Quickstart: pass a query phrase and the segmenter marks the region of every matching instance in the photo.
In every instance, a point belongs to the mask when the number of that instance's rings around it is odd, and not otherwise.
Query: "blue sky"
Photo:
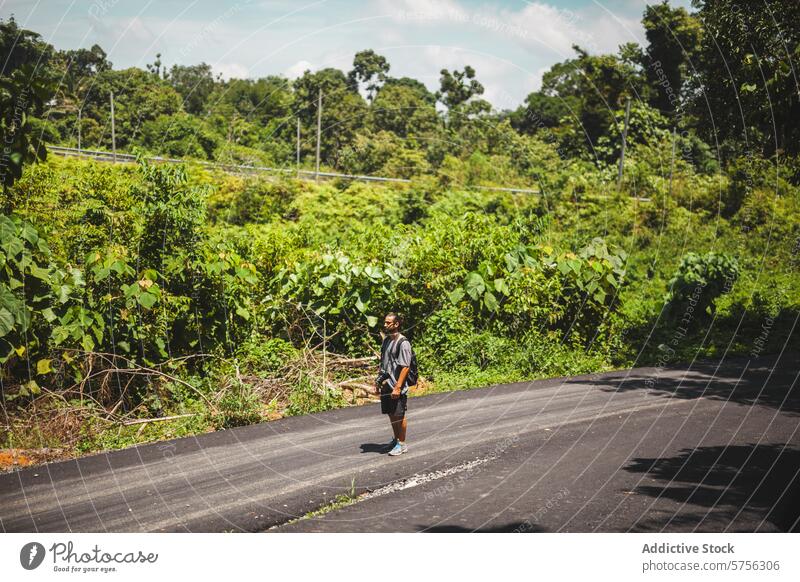
[[[640,21],[646,2],[642,0],[553,0],[549,2],[450,0],[383,0],[361,1],[337,0],[216,0],[0,0],[0,17],[15,16],[20,25],[36,31],[59,49],[87,48],[96,43],[103,47],[116,69],[153,63],[157,52],[165,65],[206,62],[225,77],[259,77],[277,73],[293,79],[305,70],[332,66],[349,71],[354,53],[369,47],[386,56],[391,66],[390,75],[415,77],[433,89],[437,88],[440,69],[472,65],[486,89],[485,97],[498,109],[516,107],[529,92],[540,86],[542,73],[554,63],[572,56],[571,44],[578,44],[592,52],[610,52],[623,42],[645,43]],[[689,0],[672,0],[673,5],[689,6]]]

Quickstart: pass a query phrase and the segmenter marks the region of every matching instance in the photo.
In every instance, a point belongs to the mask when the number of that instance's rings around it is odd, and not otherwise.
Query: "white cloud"
[[[485,89],[484,97],[499,108],[511,107],[532,91],[540,88],[542,75],[552,64],[575,56],[572,46],[577,45],[593,54],[614,53],[623,42],[644,42],[644,34],[637,14],[631,10],[614,9],[598,4],[568,10],[558,7],[555,0],[549,2],[538,0],[521,3],[515,8],[503,3],[468,4],[465,0],[379,0],[375,14],[388,17],[394,25],[385,28],[392,31],[393,41],[405,50],[406,60],[393,69],[423,80],[431,88],[438,83],[438,71],[443,68],[462,68],[466,64],[472,65]],[[443,44],[458,44],[461,48],[441,46],[422,49],[425,40]]]
[[[434,26],[446,31],[448,26],[469,27],[481,35],[494,35],[506,41],[517,42],[529,50],[550,55],[556,54],[559,59],[573,56],[572,45],[576,44],[592,53],[615,52],[620,44],[643,39],[643,32],[638,17],[613,12],[603,7],[592,5],[584,9],[574,11],[561,8],[546,2],[528,2],[521,8],[517,10],[485,4],[473,9],[465,7],[456,0],[380,0],[380,10],[405,28]]]
[[[484,92],[481,97],[493,104],[497,109],[514,108],[519,104],[518,96],[510,94],[507,86],[509,78],[514,78],[529,84],[536,81],[532,75],[526,73],[513,63],[498,56],[483,54],[457,47],[445,46],[427,46],[423,51],[423,59],[427,68],[436,70],[435,86],[429,88],[438,88],[438,72],[444,68],[451,70],[457,69],[462,70],[466,64],[472,66],[476,72],[476,78],[484,87]]]
[[[241,64],[237,63],[213,63],[212,68],[215,74],[222,74],[223,79],[227,80],[233,78],[238,78],[240,79],[247,78],[249,74],[248,68]]]
[[[595,7],[579,11],[565,10],[549,4],[534,1],[518,11],[485,7],[473,15],[471,20],[489,31],[493,30],[507,38],[518,42],[530,50],[539,51],[544,48],[562,58],[573,56],[572,45],[578,45],[592,53],[615,52],[620,44],[636,40],[642,37],[640,24],[638,20],[616,15]]]
[[[129,18],[128,17],[116,18],[107,17],[101,18],[91,18],[89,21],[99,34],[106,36],[109,40],[115,44],[123,40],[132,40],[138,43],[152,43],[158,36],[142,18],[137,16]]]
[[[298,78],[303,75],[306,70],[315,70],[316,67],[308,61],[304,60],[300,60],[290,66],[284,70],[284,74],[287,78],[292,79]]]
[[[441,20],[463,21],[469,18],[469,12],[461,7],[456,0],[379,0],[380,11],[391,16],[395,21],[412,21],[422,23],[434,23]]]
[[[531,3],[520,11],[502,10],[495,13],[491,12],[485,12],[475,19],[488,30],[494,28],[510,39],[522,43],[527,46],[543,47],[559,54],[563,54],[569,51],[575,37],[574,14],[546,4]]]
[[[620,43],[645,40],[640,20],[646,0],[615,0],[611,2],[572,2],[572,11],[563,9],[563,0],[526,0],[511,2],[490,2],[486,0],[363,0],[334,2],[314,0],[299,4],[288,0],[238,0],[234,3],[217,2],[212,9],[187,9],[186,3],[157,2],[137,15],[123,1],[94,2],[104,9],[87,12],[86,6],[73,9],[62,27],[53,19],[54,11],[40,7],[34,12],[24,0],[6,0],[4,5],[22,15],[32,14],[26,27],[42,32],[53,31],[47,39],[62,49],[102,45],[116,68],[151,63],[159,52],[164,65],[208,63],[226,77],[254,77],[281,73],[294,79],[308,69],[319,70],[330,65],[348,71],[356,51],[370,47],[389,59],[392,76],[412,76],[436,90],[441,68],[462,69],[467,64],[474,66],[485,89],[484,97],[499,108],[511,107],[541,85],[541,76],[552,64],[575,56],[570,46],[577,44],[593,53],[615,52]],[[51,0],[71,7],[72,0]],[[690,0],[670,0],[685,6]]]

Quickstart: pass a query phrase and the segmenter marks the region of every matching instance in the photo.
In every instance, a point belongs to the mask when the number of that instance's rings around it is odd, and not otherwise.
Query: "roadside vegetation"
[[[753,107],[748,142],[730,126],[715,136],[692,97],[699,82],[711,97],[727,90],[707,69],[700,81],[687,75],[688,59],[656,33],[663,20],[693,43],[692,62],[714,64],[700,18],[662,4],[645,12],[649,47],[623,46],[617,56],[583,53],[545,73],[543,88],[516,111],[492,111],[472,70],[442,72],[441,90],[435,95],[415,80],[388,77],[388,64],[369,50],[358,54],[351,73],[330,70],[308,73],[292,84],[274,79],[218,81],[190,67],[113,70],[101,50],[56,52],[31,33],[22,35],[0,98],[13,105],[15,92],[33,91],[28,113],[3,120],[4,143],[16,144],[4,160],[0,215],[0,466],[38,462],[368,402],[380,344],[379,323],[387,310],[405,313],[423,379],[417,394],[646,365],[666,365],[704,357],[761,355],[799,346],[795,326],[800,306],[800,165],[797,157],[798,117],[781,119],[781,138],[772,140],[768,123]],[[314,183],[283,175],[234,175],[198,166],[191,159],[279,164],[294,158],[292,116],[299,115],[304,132],[315,122],[314,100],[321,86],[328,97],[322,153],[326,168],[410,178],[411,184],[377,185],[344,180]],[[139,163],[117,165],[45,156],[45,143],[75,145],[76,103],[83,103],[82,147],[109,148],[102,108],[105,83],[117,87],[120,146],[140,152]],[[655,58],[680,64],[667,72],[682,99],[666,103],[647,65]],[[634,87],[623,180],[617,183],[620,123]],[[718,26],[725,2],[705,3],[700,12],[705,26]],[[147,153],[186,157],[185,165],[154,165],[145,159]],[[748,99],[770,89],[774,104],[786,95],[777,80],[775,86],[746,88]],[[14,21],[0,23],[3,51],[18,30]],[[479,189],[475,186],[535,188],[539,194]],[[767,42],[756,27],[726,34],[752,34],[751,43]],[[34,74],[25,63],[39,54],[47,65]],[[789,3],[781,18],[796,16],[798,6]],[[741,75],[749,74],[747,55],[740,55]],[[598,75],[587,86],[585,72]]]

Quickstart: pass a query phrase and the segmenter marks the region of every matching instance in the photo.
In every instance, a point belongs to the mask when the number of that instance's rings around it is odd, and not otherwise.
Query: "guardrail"
[[[345,179],[374,182],[410,184],[414,182],[409,179],[364,175],[314,171],[253,165],[227,164],[195,160],[186,160],[156,156],[144,158],[149,161],[163,163],[189,163],[233,173],[270,173],[291,174],[304,179]],[[135,162],[136,156],[126,153],[117,153],[98,150],[90,150],[48,145],[47,150],[53,154],[65,157],[80,157],[115,163]],[[541,195],[541,190],[507,187],[479,186],[468,186],[478,190]],[[650,201],[649,198],[631,197],[638,201]]]
[[[315,172],[315,171],[252,165],[224,164],[195,160],[185,160],[155,156],[145,158],[149,161],[164,163],[190,163],[234,173],[246,173],[257,172],[291,174],[306,179],[316,179],[317,177],[325,179],[344,179],[376,182],[410,184],[414,182],[409,179],[353,174],[348,174],[329,172]],[[49,145],[46,149],[53,154],[65,157],[78,157],[118,163],[135,162],[136,156],[125,153],[116,153],[98,150],[80,149]],[[483,186],[472,186],[472,188],[483,190],[512,192],[514,193],[541,194],[538,190],[514,188]]]

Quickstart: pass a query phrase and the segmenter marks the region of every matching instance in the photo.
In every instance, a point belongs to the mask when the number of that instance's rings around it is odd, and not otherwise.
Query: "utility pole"
[[[115,125],[114,95],[112,90],[110,93],[111,123],[112,141],[113,161],[116,162],[117,161],[116,150]]]
[[[319,176],[320,160],[320,152],[321,130],[322,97],[322,90],[320,87],[318,98],[317,126],[316,154],[316,162],[315,181],[318,181]]]
[[[673,127],[672,138],[672,143],[671,160],[669,180],[669,197],[672,198],[672,188],[674,167],[675,159],[676,137],[676,129],[677,128]]]
[[[626,100],[626,107],[624,121],[624,125],[622,134],[621,151],[619,162],[618,175],[618,192],[621,188],[623,175],[623,167],[626,148],[626,144],[630,110],[630,96]]]
[[[81,147],[81,109],[79,109],[78,112],[77,136],[77,148],[80,153]]]
[[[299,178],[300,168],[300,154],[301,132],[301,127],[299,115],[296,120],[296,167],[297,175]]]

